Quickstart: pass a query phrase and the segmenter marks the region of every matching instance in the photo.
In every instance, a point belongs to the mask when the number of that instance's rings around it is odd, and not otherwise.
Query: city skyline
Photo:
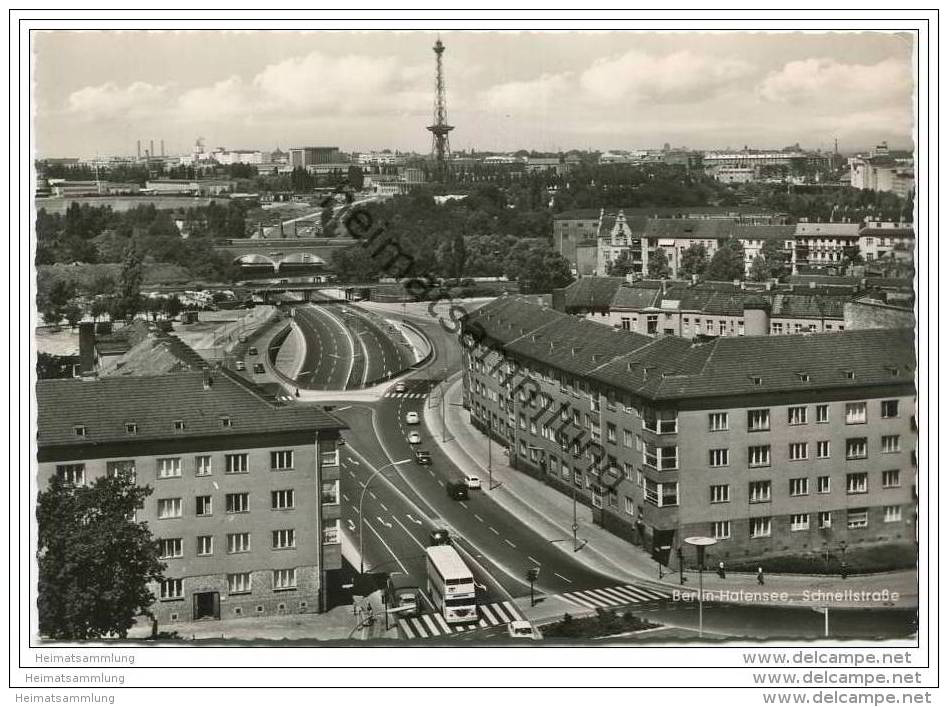
[[[794,34],[602,33],[591,43],[588,33],[500,33],[444,32],[448,119],[458,127],[451,138],[454,149],[566,151],[572,149],[629,149],[681,144],[704,149],[782,146],[798,142],[808,148],[830,150],[836,137],[843,152],[864,149],[884,140],[896,148],[911,148],[914,94],[912,38],[907,35],[872,33]],[[199,135],[211,146],[286,148],[299,144],[338,144],[344,150],[396,149],[428,153],[430,146],[429,122],[434,95],[433,32],[389,33],[272,32],[86,33],[38,33],[34,39],[35,143],[37,155],[83,157],[134,153],[136,140],[163,139],[167,155],[188,152]],[[120,52],[131,58],[114,62]]]

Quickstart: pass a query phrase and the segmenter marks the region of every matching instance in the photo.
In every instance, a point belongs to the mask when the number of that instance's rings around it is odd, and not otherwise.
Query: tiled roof
[[[775,294],[770,312],[773,317],[819,318],[842,319],[844,314],[844,306],[848,298],[790,294]]]
[[[807,275],[791,275],[785,278],[788,284],[805,284],[814,283],[818,285],[826,285],[855,287],[861,284],[860,278],[845,276],[824,275],[816,274],[811,274]]]
[[[743,223],[729,220],[689,219],[652,219],[647,224],[646,235],[650,237],[687,239],[688,238],[725,240],[729,238],[736,238],[754,240],[793,240],[796,226]]]
[[[867,226],[860,229],[859,236],[878,236],[891,237],[914,238],[915,234],[914,228],[910,226],[906,227],[873,227]]]
[[[624,278],[616,277],[582,277],[567,287],[564,292],[565,298],[565,307],[570,308],[597,308],[608,309],[611,305],[618,289],[625,283]]]
[[[36,387],[38,407],[38,442],[40,446],[95,444],[123,441],[257,434],[261,433],[345,428],[345,424],[318,407],[284,404],[269,400],[254,386],[223,371],[210,372],[211,386],[205,390],[203,383],[203,372],[189,372],[153,376],[39,380]],[[126,432],[125,423],[136,423],[138,432],[133,436]],[[77,437],[75,426],[85,426],[85,438]],[[175,431],[175,420],[184,421],[184,430]],[[231,427],[224,427],[220,420],[225,417],[230,417]]]
[[[829,236],[834,236],[838,237],[845,236],[855,237],[859,235],[860,227],[860,223],[841,223],[834,222],[830,223],[796,223],[795,234],[797,236],[824,237]]]
[[[661,285],[649,287],[622,285],[616,291],[611,304],[612,308],[625,308],[637,310],[655,305],[661,292]]]
[[[201,370],[208,365],[204,359],[176,336],[160,332],[152,332],[121,356],[103,362],[99,371],[99,376],[131,376],[152,375],[187,370]]]
[[[825,334],[718,338],[706,344],[694,344],[687,339],[671,336],[655,339],[627,331],[604,327],[586,320],[505,297],[496,300],[465,318],[466,324],[478,323],[489,338],[501,344],[506,351],[627,391],[658,400],[740,395],[913,382],[915,369],[914,340],[912,330],[860,330]],[[853,371],[853,378],[848,378],[844,371]]]

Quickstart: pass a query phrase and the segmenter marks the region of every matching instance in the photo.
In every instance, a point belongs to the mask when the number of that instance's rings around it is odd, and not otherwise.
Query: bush
[[[762,559],[732,560],[727,563],[727,571],[756,573],[758,567],[763,567],[765,574],[797,574],[836,575],[840,574],[843,555],[838,546],[830,548],[828,557],[820,548],[804,553],[791,553]],[[915,547],[913,543],[902,542],[848,547],[845,553],[845,560],[848,572],[862,574],[884,572],[916,568],[917,564]]]

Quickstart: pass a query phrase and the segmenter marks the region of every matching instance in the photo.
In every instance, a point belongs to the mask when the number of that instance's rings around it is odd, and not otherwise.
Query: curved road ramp
[[[341,391],[366,389],[392,379],[423,362],[431,355],[431,346],[418,330],[401,323],[344,303],[309,303],[293,306],[291,324],[274,335],[269,346],[270,361],[275,371],[287,383],[301,390]]]

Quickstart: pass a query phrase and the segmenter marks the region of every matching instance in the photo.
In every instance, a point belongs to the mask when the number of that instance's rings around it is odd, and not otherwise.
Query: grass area
[[[915,547],[913,543],[887,543],[881,544],[848,547],[843,554],[838,546],[829,548],[828,554],[820,550],[776,556],[760,560],[731,561],[727,563],[727,570],[738,572],[756,572],[758,567],[762,567],[766,573],[777,574],[785,573],[796,574],[837,575],[841,573],[843,560],[849,574],[864,574],[909,569],[917,567]]]
[[[640,618],[628,611],[620,614],[614,611],[599,609],[594,617],[575,618],[567,612],[560,621],[542,626],[542,630],[544,638],[560,638],[575,639],[603,637],[655,628],[661,626]]]

